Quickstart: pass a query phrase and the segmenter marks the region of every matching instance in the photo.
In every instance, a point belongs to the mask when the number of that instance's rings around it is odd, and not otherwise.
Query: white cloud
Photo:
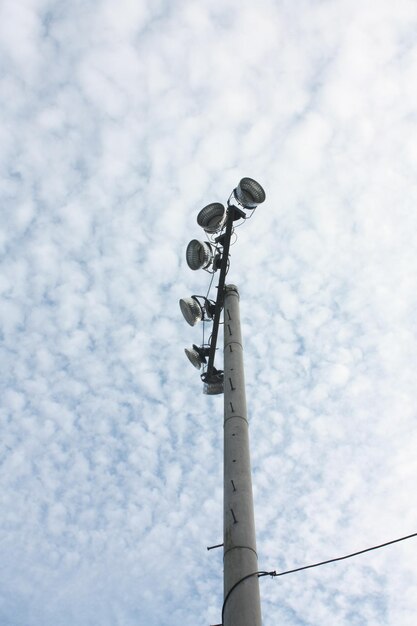
[[[277,570],[335,556],[416,531],[417,522],[412,503],[415,479],[416,245],[415,120],[416,83],[415,6],[410,0],[355,5],[347,1],[291,4],[280,1],[176,4],[94,1],[63,6],[45,2],[4,3],[1,10],[2,95],[0,333],[1,338],[0,549],[0,622],[8,625],[164,624],[219,623],[222,599],[222,550],[206,552],[206,546],[222,542],[222,398],[203,397],[200,378],[186,360],[182,347],[201,342],[201,330],[184,324],[177,303],[182,296],[205,292],[210,276],[188,270],[183,254],[188,240],[202,236],[195,220],[198,210],[212,201],[224,201],[241,176],[257,177],[266,188],[267,201],[241,229],[232,253],[229,279],[240,286],[260,566]],[[416,576],[411,542],[349,562],[261,583],[264,624],[414,624]]]

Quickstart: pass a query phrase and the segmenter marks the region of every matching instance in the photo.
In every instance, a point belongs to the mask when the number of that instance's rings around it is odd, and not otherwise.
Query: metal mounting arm
[[[207,371],[203,374],[205,382],[209,382],[219,374],[214,367],[214,363],[217,340],[221,314],[224,303],[224,293],[225,281],[227,270],[230,244],[233,227],[233,221],[242,217],[242,211],[233,205],[228,205],[225,234],[222,237],[223,252],[220,270],[219,282],[217,288],[217,294],[213,322],[213,327],[209,351]]]

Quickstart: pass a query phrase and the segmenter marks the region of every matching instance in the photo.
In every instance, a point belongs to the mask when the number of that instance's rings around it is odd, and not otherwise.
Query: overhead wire
[[[252,573],[245,576],[234,584],[229,590],[224,599],[222,610],[222,614],[221,612],[222,617],[221,626],[223,626],[224,622],[224,614],[226,605],[229,598],[233,591],[242,583],[246,580],[252,577],[257,576],[259,578],[263,576],[271,575],[271,572],[261,571],[256,572]]]
[[[411,538],[417,537],[417,532],[406,536],[392,540],[361,550],[339,557],[329,559],[312,564],[292,569],[277,573],[275,571],[272,575],[275,577],[281,576],[296,572],[321,566],[327,564],[351,558],[355,556],[379,549],[399,542],[407,540]]]
[[[339,557],[332,558],[330,559],[280,572],[272,571],[260,571],[254,572],[245,576],[236,582],[229,590],[225,597],[222,608],[222,624],[224,624],[224,613],[227,602],[231,594],[241,583],[250,578],[256,576],[259,578],[265,576],[278,577],[301,571],[344,560],[372,551],[400,542],[417,537],[417,532],[370,547]]]

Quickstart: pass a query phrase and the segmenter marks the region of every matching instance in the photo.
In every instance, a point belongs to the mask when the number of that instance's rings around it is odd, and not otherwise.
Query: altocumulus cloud
[[[185,327],[176,300],[208,287],[203,274],[190,272],[184,261],[184,246],[199,233],[194,216],[207,202],[224,200],[242,175],[257,177],[267,190],[267,201],[239,232],[239,242],[232,250],[231,281],[240,285],[260,567],[279,570],[338,555],[416,531],[415,493],[416,403],[415,377],[416,331],[416,133],[417,8],[411,0],[353,3],[344,0],[292,3],[281,0],[202,2],[62,2],[5,0],[0,9],[1,166],[0,301],[1,360],[0,622],[9,626],[44,626],[214,624],[220,621],[222,556],[204,548],[222,540],[222,398],[204,398],[198,377],[184,358],[182,347],[200,340],[199,330]],[[264,625],[369,624],[415,626],[415,544],[410,542],[353,561],[262,583]]]

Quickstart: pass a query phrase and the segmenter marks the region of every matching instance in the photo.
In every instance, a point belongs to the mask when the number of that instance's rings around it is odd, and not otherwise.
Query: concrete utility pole
[[[248,424],[247,416],[242,342],[239,311],[239,294],[236,285],[227,285],[225,289],[224,306],[224,595],[223,626],[261,626],[261,608],[258,576],[249,576],[258,572],[250,459]],[[239,582],[248,575],[246,580]]]
[[[241,180],[228,199],[227,209],[219,202],[208,204],[198,213],[197,222],[208,236],[209,241],[192,240],[187,246],[186,255],[187,264],[191,270],[203,269],[213,274],[220,269],[215,303],[206,296],[193,295],[178,302],[186,322],[192,326],[201,321],[213,321],[210,339],[201,345],[193,344],[191,349],[185,349],[186,356],[194,367],[204,370],[200,377],[204,384],[204,393],[208,395],[224,394],[224,600],[222,610],[222,623],[216,626],[261,626],[261,610],[258,574],[263,575],[268,573],[258,571],[253,502],[242,344],[239,311],[239,294],[236,285],[224,285],[229,268],[229,251],[235,223],[251,217],[257,206],[265,201],[265,191],[259,183],[251,178],[246,177]],[[222,313],[224,326],[224,370],[217,369],[214,365],[219,327]],[[222,547],[218,544],[207,549]]]

